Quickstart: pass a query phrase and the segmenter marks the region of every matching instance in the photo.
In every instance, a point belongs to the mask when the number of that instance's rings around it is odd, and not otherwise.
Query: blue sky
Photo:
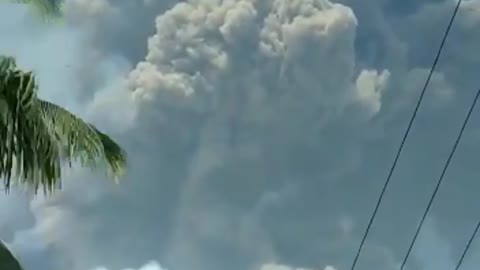
[[[116,186],[101,174],[78,169],[66,173],[63,190],[49,198],[32,198],[20,190],[0,197],[0,235],[18,255],[27,270],[123,270],[127,269],[212,270],[253,270],[348,269],[419,94],[456,1],[448,0],[411,1],[385,0],[244,0],[138,1],[116,0],[65,0],[65,23],[46,25],[22,6],[0,3],[0,53],[15,56],[22,67],[34,70],[40,79],[40,95],[71,110],[105,130],[126,147],[130,160],[128,176]],[[480,0],[464,0],[389,188],[356,269],[397,270],[478,86]],[[480,107],[473,116],[406,268],[426,270],[452,270],[478,219],[478,158],[480,154]],[[463,269],[473,270],[480,257],[478,240],[467,255]]]

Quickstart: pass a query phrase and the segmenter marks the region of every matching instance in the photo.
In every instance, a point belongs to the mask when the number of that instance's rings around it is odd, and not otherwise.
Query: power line
[[[413,122],[416,117],[419,107],[422,101],[427,88],[429,84],[434,71],[437,65],[448,35],[453,24],[453,22],[458,12],[462,0],[458,0],[458,1],[442,40],[429,74],[426,80],[410,120],[408,126],[402,139],[394,160],[382,189],[379,197],[362,239],[351,267],[351,270],[354,270],[360,254],[370,230],[377,213],[382,200],[389,183],[392,175],[404,146],[406,140],[410,132]]]
[[[458,262],[455,268],[455,270],[458,270],[462,264],[465,257],[472,243],[475,238],[477,233],[480,228],[480,220],[479,220],[474,231],[473,232],[461,256],[461,257]]]
[[[460,141],[466,126],[474,109],[478,99],[480,95],[480,90],[478,90],[461,128],[456,140],[450,153],[444,166],[433,193],[432,194],[419,224],[415,233],[414,237],[411,242],[407,252],[401,265],[400,270],[404,270],[403,269],[407,261],[421,229],[428,213],[444,178],[446,172],[449,166],[451,161]]]

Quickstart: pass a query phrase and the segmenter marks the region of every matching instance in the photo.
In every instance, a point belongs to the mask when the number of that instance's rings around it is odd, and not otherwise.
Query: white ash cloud
[[[89,118],[108,130],[125,145],[131,158],[129,177],[119,186],[114,186],[101,177],[77,171],[67,179],[62,192],[35,210],[37,234],[44,237],[64,269],[83,270],[101,266],[111,269],[135,268],[153,259],[170,269],[252,269],[267,262],[279,262],[271,267],[321,269],[330,264],[341,270],[349,267],[370,213],[428,70],[440,33],[428,41],[422,39],[425,21],[405,35],[405,26],[417,14],[446,20],[431,5],[451,10],[452,5],[433,1],[402,1],[406,7],[396,18],[390,14],[399,1],[344,1],[340,4],[323,0],[219,1],[209,0],[162,4],[140,1],[130,5],[127,1],[75,1],[67,1],[69,27],[82,31],[83,60],[75,63],[80,92],[87,91],[80,101]],[[476,63],[475,59],[446,57],[435,74],[393,182],[359,263],[359,269],[396,269],[435,180],[472,92],[468,83],[458,79],[471,74],[461,67]],[[470,228],[471,211],[461,214],[457,207],[466,203],[460,199],[475,174],[476,165],[465,156],[450,177],[461,173],[463,182],[444,188],[455,192],[438,203],[445,207],[433,210],[439,224],[455,213],[459,228]],[[471,157],[478,148],[475,136],[470,133],[465,141]],[[460,28],[472,34],[475,14],[471,12],[470,23]],[[429,48],[414,62],[416,47]],[[475,43],[465,35],[456,39],[471,44]],[[446,228],[445,235],[457,235],[459,231]],[[474,196],[469,193],[466,202],[474,202]],[[412,259],[415,267],[420,267],[419,259]]]

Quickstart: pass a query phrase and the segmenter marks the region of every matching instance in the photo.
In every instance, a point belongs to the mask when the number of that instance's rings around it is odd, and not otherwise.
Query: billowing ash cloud
[[[139,268],[137,269],[140,270],[165,270],[165,269],[161,267],[158,263],[154,262],[150,262]],[[94,269],[92,270],[109,270],[109,269],[101,267],[99,267]],[[123,269],[126,270],[134,270],[130,268],[131,269]]]
[[[348,269],[421,88],[428,74],[441,34],[455,3],[451,1],[412,1],[376,0],[331,2],[326,0],[195,0],[178,3],[145,1],[103,1],[69,0],[66,5],[68,27],[79,32],[81,56],[73,63],[75,103],[81,113],[109,132],[125,146],[130,156],[129,176],[117,187],[102,177],[78,170],[66,179],[64,190],[53,198],[33,203],[34,223],[31,233],[47,247],[56,268],[77,270],[94,269],[100,265],[110,270],[136,268],[153,259],[172,270],[211,269]],[[473,66],[480,64],[474,53],[477,42],[473,34],[479,25],[479,1],[467,1],[462,8],[437,72],[433,74],[430,86],[392,182],[356,269],[397,269],[442,166],[475,90]],[[433,218],[407,266],[426,270],[433,265],[424,262],[435,256],[420,249],[433,249],[432,242],[449,243],[449,261],[455,261],[475,221],[477,160],[479,124],[474,118],[432,211]]]
[[[260,270],[308,270],[310,269],[300,268],[296,268],[289,266],[277,264],[265,264],[260,267]],[[323,269],[325,270],[337,270],[331,266],[328,266]]]

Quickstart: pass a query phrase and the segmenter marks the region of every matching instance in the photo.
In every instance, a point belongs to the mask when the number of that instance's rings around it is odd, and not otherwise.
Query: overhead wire
[[[475,229],[471,235],[467,244],[464,249],[460,258],[455,268],[455,270],[457,270],[460,268],[467,253],[480,228],[480,220],[479,220],[475,228]]]
[[[414,245],[417,239],[426,218],[433,202],[443,181],[445,175],[462,137],[466,127],[480,95],[480,90],[478,90],[473,101],[460,130],[455,142],[449,155],[444,166],[441,174],[438,180],[433,193],[430,198],[426,208],[418,225],[413,238],[410,244],[406,254],[403,260],[401,265],[400,270],[403,270],[410,255]]]
[[[359,257],[376,216],[380,205],[382,201],[386,190],[390,182],[394,169],[395,169],[404,146],[407,138],[409,134],[414,121],[416,117],[421,103],[425,94],[427,88],[429,84],[434,71],[438,63],[439,59],[444,47],[447,38],[459,9],[462,0],[458,0],[457,4],[454,10],[443,37],[435,58],[432,65],[428,76],[423,87],[420,95],[418,99],[414,110],[406,130],[403,136],[399,147],[395,156],[394,160],[382,189],[379,197],[376,203],[375,207],[368,224],[365,232],[361,240],[360,244],[353,261],[351,268],[351,270],[354,270],[356,266]]]

